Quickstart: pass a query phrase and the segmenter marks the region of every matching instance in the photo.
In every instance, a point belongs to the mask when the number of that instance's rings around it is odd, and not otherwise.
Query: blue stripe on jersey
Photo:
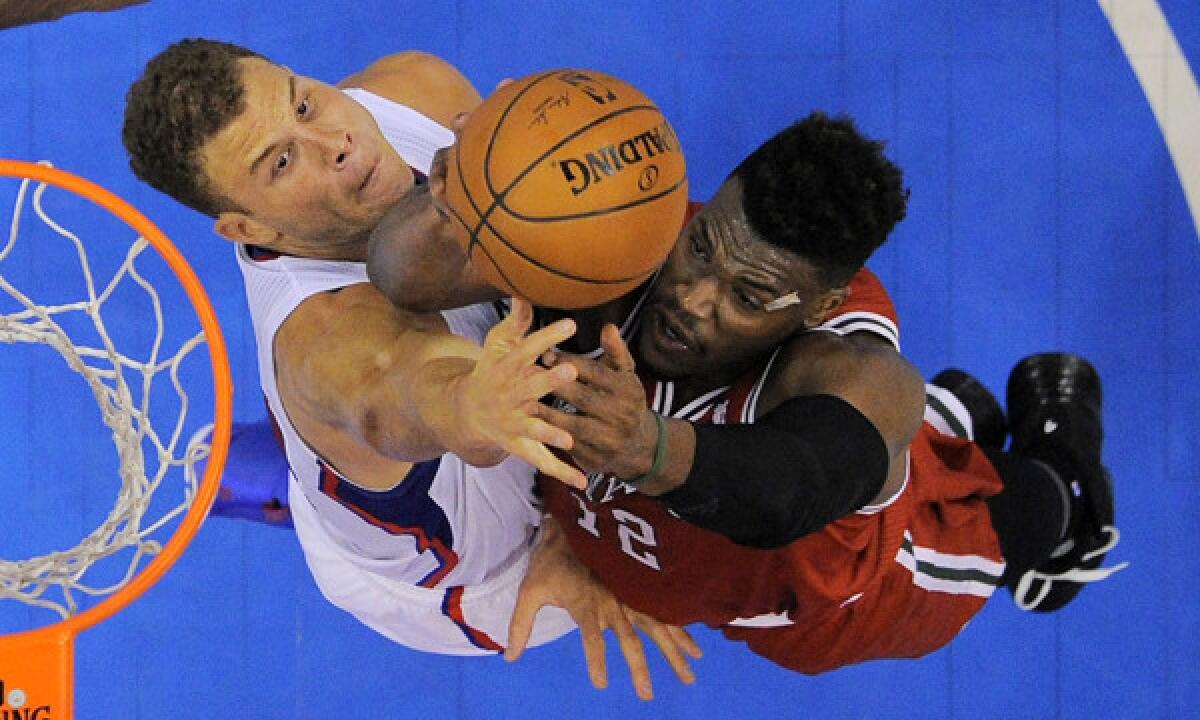
[[[282,256],[279,253],[254,245],[247,244],[246,247],[246,253],[248,258],[256,262],[263,262],[273,260]]]
[[[440,458],[414,464],[405,479],[393,489],[385,491],[368,490],[349,483],[327,464],[319,460],[321,491],[373,526],[393,535],[413,537],[420,552],[432,552],[439,565],[417,583],[423,587],[435,587],[458,563],[452,527],[444,511],[431,497],[430,488],[440,465]]]

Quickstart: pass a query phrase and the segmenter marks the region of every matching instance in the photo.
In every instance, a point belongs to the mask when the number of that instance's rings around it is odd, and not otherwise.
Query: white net
[[[107,281],[97,282],[84,241],[50,217],[42,205],[48,185],[24,179],[17,192],[9,235],[0,252],[0,299],[13,300],[0,309],[0,342],[41,344],[53,348],[88,385],[118,454],[120,483],[115,503],[103,521],[73,547],[23,559],[0,558],[0,598],[48,609],[65,618],[79,612],[86,599],[110,595],[129,582],[146,560],[162,551],[162,531],[188,510],[199,486],[197,463],[208,457],[211,423],[186,434],[189,399],[179,372],[185,358],[205,342],[203,331],[174,342],[164,341],[164,314],[159,292],[140,269],[140,257],[149,245],[142,237],[135,238]],[[72,244],[83,285],[76,300],[41,305],[5,276],[5,263],[13,253],[27,206],[57,236]],[[133,356],[118,349],[105,319],[106,303],[125,288],[135,287],[143,308],[137,321],[147,325],[153,318],[152,339]],[[151,500],[169,477],[174,484],[168,503]],[[116,572],[98,573],[92,570],[104,558],[121,565]],[[172,402],[161,402],[163,381],[169,381]],[[152,423],[152,404],[159,419]],[[123,299],[119,313],[128,313]],[[164,412],[172,414],[164,424]]]

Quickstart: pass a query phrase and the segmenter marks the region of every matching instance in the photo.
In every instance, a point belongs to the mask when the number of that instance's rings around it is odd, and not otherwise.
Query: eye
[[[290,148],[279,154],[275,162],[273,169],[273,175],[278,175],[289,167],[291,163],[291,150]]]
[[[689,245],[692,255],[706,262],[712,257],[706,240],[701,233],[692,233]]]
[[[301,102],[297,104],[296,111],[297,117],[302,119],[309,115],[311,111],[311,103],[310,99],[306,97]]]
[[[763,304],[750,292],[743,288],[738,287],[734,289],[734,293],[737,303],[744,308],[750,310],[759,310],[763,308]]]

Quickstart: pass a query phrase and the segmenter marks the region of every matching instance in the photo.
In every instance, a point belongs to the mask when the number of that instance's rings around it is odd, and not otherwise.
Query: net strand
[[[180,447],[190,402],[180,377],[180,365],[205,341],[203,331],[186,340],[171,354],[163,358],[164,321],[160,294],[137,268],[137,259],[150,244],[140,236],[132,243],[119,268],[97,294],[97,283],[82,240],[46,214],[42,200],[48,185],[38,182],[32,194],[32,207],[38,218],[61,237],[73,243],[86,290],[86,298],[57,305],[40,305],[14,286],[0,271],[0,289],[22,308],[0,316],[0,343],[44,343],[57,351],[69,367],[87,382],[117,450],[121,483],[114,506],[102,523],[72,548],[20,560],[0,559],[0,599],[11,599],[53,611],[64,619],[80,611],[81,596],[108,596],[130,582],[144,561],[160,553],[163,545],[152,537],[189,509],[200,485],[196,465],[209,456],[212,424],[200,428]],[[145,358],[134,358],[117,350],[101,313],[120,285],[130,283],[140,288],[150,306],[155,322],[154,338]],[[167,435],[158,433],[151,421],[151,391],[155,378],[166,372],[179,412]],[[150,502],[172,470],[183,469],[179,499],[158,517],[147,519]],[[25,178],[18,189],[8,240],[0,250],[0,264],[10,256],[16,243],[32,180]],[[100,561],[127,551],[129,558],[121,578],[111,584],[88,580],[88,571]],[[100,341],[94,346],[76,342],[63,327],[67,317],[86,316]]]

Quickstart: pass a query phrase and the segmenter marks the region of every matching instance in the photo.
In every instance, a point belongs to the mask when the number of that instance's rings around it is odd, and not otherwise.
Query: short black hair
[[[905,216],[909,192],[903,185],[902,171],[883,155],[884,143],[863,137],[850,117],[814,112],[771,138],[751,154],[732,172],[741,182],[744,209],[751,227],[762,239],[794,253],[816,266],[827,286],[834,287],[846,284]]]
[[[127,92],[122,137],[133,172],[142,180],[186,205],[213,217],[224,211],[238,209],[229,199],[214,191],[201,165],[200,148],[245,110],[244,89],[238,59],[263,56],[235,44],[198,38],[188,38],[175,43],[150,60],[140,77]]]

